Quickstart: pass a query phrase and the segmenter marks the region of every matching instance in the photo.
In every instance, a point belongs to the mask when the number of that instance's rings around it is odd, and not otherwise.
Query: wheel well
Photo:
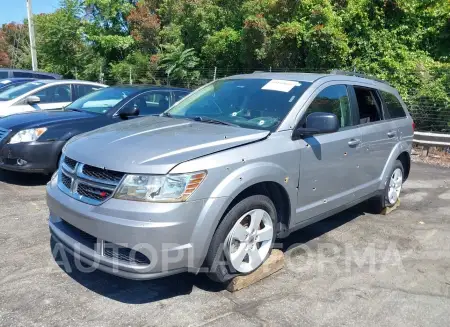
[[[403,152],[398,156],[397,160],[400,160],[403,166],[404,170],[404,180],[408,180],[407,179],[409,175],[411,162],[409,153],[407,152]]]
[[[223,216],[224,217],[228,212],[232,208],[239,202],[244,199],[250,196],[255,195],[265,195],[271,199],[275,206],[277,213],[277,219],[278,217],[277,226],[278,230],[277,232],[286,230],[288,228],[291,211],[290,209],[291,207],[290,200],[288,194],[284,188],[279,184],[275,182],[260,182],[249,187],[244,190],[237,195],[230,204],[227,208]]]

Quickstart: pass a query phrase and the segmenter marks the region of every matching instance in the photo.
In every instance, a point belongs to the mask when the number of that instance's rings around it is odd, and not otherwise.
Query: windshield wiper
[[[83,110],[74,108],[68,108],[67,107],[63,108],[64,111],[68,110],[66,111],[72,111],[83,112]]]
[[[241,126],[232,123],[221,120],[216,119],[205,116],[197,116],[193,117],[186,117],[196,121],[208,123],[218,124],[236,127],[240,127]]]

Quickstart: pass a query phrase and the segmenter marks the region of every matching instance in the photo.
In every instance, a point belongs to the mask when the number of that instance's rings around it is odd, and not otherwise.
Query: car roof
[[[191,90],[190,89],[167,86],[162,85],[158,86],[159,85],[143,84],[134,84],[132,85],[126,84],[122,85],[115,85],[110,87],[130,88],[136,89],[139,90],[149,90],[153,89],[158,90],[174,90],[191,92]]]
[[[323,80],[323,82],[340,80],[338,81],[351,82],[358,82],[370,85],[375,88],[380,89],[387,89],[392,92],[397,93],[396,89],[392,87],[386,82],[367,76],[356,74],[337,71],[329,74],[309,73],[281,72],[255,72],[251,74],[245,74],[230,76],[223,79],[273,79],[288,80],[302,82],[308,82],[313,83],[319,80]]]
[[[38,82],[44,84],[65,84],[69,83],[86,84],[102,86],[106,86],[106,85],[96,82],[85,81],[81,80],[61,79],[60,80],[46,79],[38,79],[30,82]]]
[[[16,72],[20,72],[45,75],[52,76],[57,78],[61,78],[61,75],[55,73],[51,73],[42,71],[36,71],[23,69],[11,68],[0,68],[0,71],[4,71],[11,72],[9,71]]]

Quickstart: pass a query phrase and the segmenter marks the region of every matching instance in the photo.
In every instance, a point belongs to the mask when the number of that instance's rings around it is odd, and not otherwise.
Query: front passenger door
[[[296,223],[327,213],[334,208],[339,207],[355,199],[355,191],[358,187],[356,176],[359,172],[359,163],[361,156],[360,144],[361,140],[361,132],[354,123],[354,115],[352,110],[346,85],[331,85],[326,87],[322,87],[303,115],[299,127],[303,127],[307,116],[314,112],[327,112],[336,114],[340,121],[340,130],[334,133],[314,135],[295,141],[300,143],[300,172]]]

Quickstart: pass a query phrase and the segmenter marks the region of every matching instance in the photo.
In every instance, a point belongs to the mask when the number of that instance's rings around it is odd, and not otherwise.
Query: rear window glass
[[[389,113],[390,118],[399,118],[406,117],[406,114],[404,110],[402,105],[396,96],[392,94],[387,92],[381,91],[382,96],[387,107],[388,115]]]
[[[32,73],[24,72],[14,71],[13,74],[14,77],[23,78],[32,78],[33,76],[33,74]]]

